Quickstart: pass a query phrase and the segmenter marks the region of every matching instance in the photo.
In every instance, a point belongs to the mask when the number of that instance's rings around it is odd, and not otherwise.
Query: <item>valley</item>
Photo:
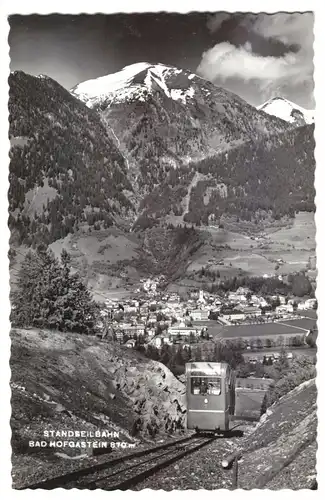
[[[217,228],[212,226],[196,228],[197,234],[203,238],[199,247],[183,261],[183,272],[181,276],[172,276],[168,286],[169,291],[175,291],[179,288],[184,291],[198,287],[210,281],[208,273],[206,278],[199,279],[198,273],[203,267],[209,272],[215,272],[220,279],[226,279],[237,276],[285,275],[305,270],[312,280],[316,278],[315,225],[313,212],[299,212],[293,220],[280,221],[272,227],[266,227],[264,231],[253,233],[251,237],[246,233]],[[139,258],[143,248],[143,237],[138,233],[127,233],[115,227],[91,232],[86,230],[71,234],[51,244],[51,248],[58,258],[63,248],[71,255],[73,266],[86,280],[96,300],[115,297],[121,299],[128,296],[139,287],[139,280],[165,273],[158,269],[156,274],[152,267],[147,269],[141,265]],[[20,247],[12,260],[11,277],[13,290],[20,265],[28,250],[26,247]],[[150,238],[147,242],[150,248]],[[159,227],[155,231],[160,232]]]

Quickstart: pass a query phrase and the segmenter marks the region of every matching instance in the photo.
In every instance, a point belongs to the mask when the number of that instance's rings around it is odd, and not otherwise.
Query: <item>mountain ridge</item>
[[[284,121],[261,112],[234,94],[196,75],[190,71],[160,64],[138,63],[124,68],[119,72],[82,83],[72,89],[72,93],[100,114],[101,118],[113,131],[118,140],[120,149],[128,160],[130,174],[142,199],[164,180],[169,171],[188,165],[191,161],[199,161],[231,149],[236,146],[289,130],[289,125]]]

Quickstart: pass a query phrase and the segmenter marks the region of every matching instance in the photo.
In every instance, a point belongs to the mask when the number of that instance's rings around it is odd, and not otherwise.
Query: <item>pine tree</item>
[[[282,346],[280,353],[276,366],[278,372],[281,374],[287,371],[289,367],[289,363],[285,349]]]
[[[33,320],[33,326],[37,326],[41,328],[50,328],[54,327],[49,320],[54,313],[55,315],[55,299],[59,292],[61,272],[59,263],[50,249],[46,249],[45,245],[40,245],[37,249],[37,260],[40,270],[39,278],[35,285],[33,292],[34,315]]]
[[[39,246],[36,253],[27,255],[20,271],[17,291],[13,297],[12,323],[16,326],[31,326],[43,328],[56,329],[60,331],[71,331],[88,334],[94,332],[98,309],[91,297],[90,293],[77,274],[71,274],[70,265],[70,257],[64,249],[61,255],[61,263],[56,259],[52,251],[43,246]]]

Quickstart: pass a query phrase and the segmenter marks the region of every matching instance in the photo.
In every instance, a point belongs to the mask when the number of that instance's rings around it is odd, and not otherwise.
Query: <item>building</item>
[[[230,314],[226,314],[222,316],[229,321],[242,321],[246,318],[246,314],[245,313],[241,313],[237,312],[237,313]]]
[[[164,345],[162,344],[172,345],[173,343],[170,338],[165,336],[159,335],[156,336],[150,340],[150,345],[152,345],[158,349],[159,349]]]
[[[124,308],[124,312],[127,313],[132,313],[136,314],[138,310],[138,308],[136,306],[132,305],[125,305]]]
[[[300,302],[302,303],[298,304],[298,309],[304,311],[308,309],[314,309],[317,303],[317,300],[315,299],[308,299],[304,302]]]
[[[293,313],[294,310],[293,305],[289,304],[284,304],[277,307],[276,308],[276,313],[278,314],[282,314]]]
[[[126,324],[128,325],[122,324],[120,326],[121,332],[122,330],[124,334],[129,336],[132,337],[138,337],[145,334],[145,324],[133,325]]]
[[[193,321],[204,321],[209,319],[209,317],[210,311],[208,310],[195,309],[190,311],[190,316],[192,317]]]
[[[189,337],[193,334],[196,338],[200,335],[200,331],[196,328],[193,327],[177,326],[174,325],[168,329],[168,334],[173,337],[179,336],[184,337]]]
[[[260,316],[262,313],[261,309],[258,307],[248,306],[244,308],[243,311],[247,316]]]

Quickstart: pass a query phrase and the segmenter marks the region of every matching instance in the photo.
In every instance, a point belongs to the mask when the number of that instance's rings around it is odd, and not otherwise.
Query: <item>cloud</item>
[[[253,53],[248,41],[245,45],[238,48],[228,42],[224,42],[217,45],[203,54],[203,59],[197,70],[210,79],[217,77],[224,80],[234,77],[240,77],[244,80],[259,79],[267,81],[271,79],[277,80],[288,76],[288,72],[292,76],[299,77],[299,64],[297,64],[297,59],[296,54],[288,53],[283,57],[279,58],[271,56],[266,57],[262,57]]]
[[[260,14],[256,15],[252,14],[243,15],[239,17],[229,36],[229,40],[218,43],[210,49],[203,53],[201,61],[197,69],[198,74],[233,91],[232,83],[236,81],[236,91],[238,92],[238,81],[243,81],[243,97],[251,101],[253,97],[245,92],[249,83],[254,84],[255,104],[259,104],[276,95],[282,95],[306,107],[313,107],[313,14],[307,13],[287,14],[283,13],[274,15]],[[222,23],[224,29],[226,18],[209,19],[209,29],[219,29]],[[235,43],[231,37],[241,28],[242,44]],[[279,43],[282,47],[279,57]],[[247,38],[244,42],[243,32]],[[259,51],[259,45],[264,49]]]

